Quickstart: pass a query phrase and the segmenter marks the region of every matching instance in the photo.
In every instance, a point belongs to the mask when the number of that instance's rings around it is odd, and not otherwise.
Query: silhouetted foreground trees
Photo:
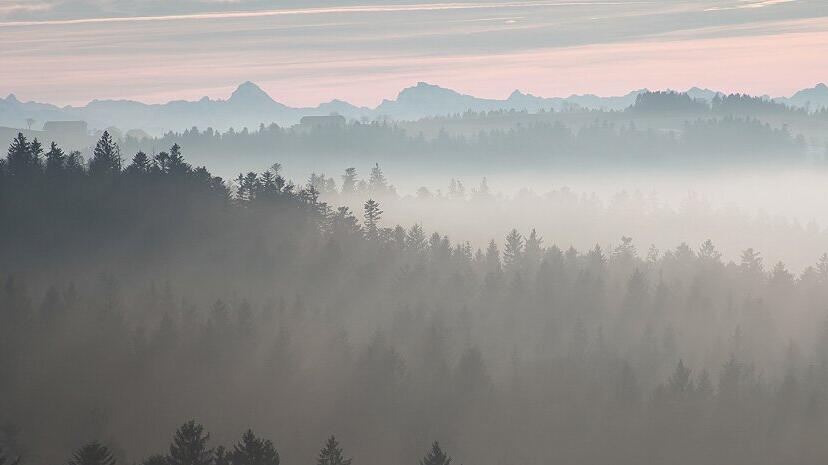
[[[176,430],[167,454],[152,454],[142,461],[140,465],[279,465],[280,461],[278,452],[270,440],[257,437],[250,428],[244,432],[240,440],[229,449],[223,446],[210,447],[210,435],[204,431],[204,427],[191,419]],[[66,464],[71,465],[116,465],[118,462],[111,451],[105,446],[97,442],[92,442],[81,447],[74,452]],[[330,436],[325,445],[320,451],[317,460],[317,465],[350,465],[351,459],[344,458],[342,449],[334,436]],[[428,465],[449,465],[446,461],[434,461],[446,458],[435,441],[434,448],[425,459]],[[434,456],[436,451],[443,455]]]
[[[205,169],[188,166],[178,146],[152,157],[138,153],[126,164],[115,142],[104,136],[88,163],[53,146],[45,156],[41,144],[20,137],[12,144],[0,172],[0,446],[7,457],[22,457],[22,463],[120,463],[175,464],[300,463],[317,454],[320,440],[335,430],[359,464],[411,463],[437,437],[468,464],[612,463],[737,464],[819,463],[828,459],[828,312],[828,254],[796,277],[781,263],[766,267],[758,250],[746,249],[737,262],[724,262],[713,243],[643,252],[627,236],[609,250],[560,248],[536,232],[513,231],[482,251],[416,225],[386,227],[378,201],[366,203],[362,222],[347,208],[322,204],[315,186],[297,187],[280,176],[279,169],[241,176],[233,189]],[[333,438],[318,455],[319,465],[347,465],[349,461]],[[179,428],[167,453],[157,456],[182,418],[201,418],[212,427],[213,437],[194,421]],[[448,465],[449,459],[435,443],[423,465]],[[249,428],[274,440],[272,444],[249,431],[236,443],[237,433]],[[380,171],[374,175],[375,188],[386,185]]]
[[[204,431],[204,427],[191,419],[176,430],[168,454],[154,454],[141,461],[140,465],[280,465],[279,453],[270,440],[257,437],[250,429],[243,433],[241,440],[229,449],[223,446],[210,447],[210,435]],[[118,461],[107,447],[97,442],[92,442],[81,447],[72,453],[66,465],[116,465]],[[344,456],[343,450],[336,438],[332,434],[319,452],[316,461],[317,465],[351,465],[352,459]],[[435,441],[426,456],[420,461],[420,465],[450,465],[452,459],[440,448],[439,443]],[[4,463],[1,455],[0,464]]]

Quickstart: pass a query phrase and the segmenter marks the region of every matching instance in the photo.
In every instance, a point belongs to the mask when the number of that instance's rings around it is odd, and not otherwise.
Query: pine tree
[[[486,177],[483,178],[478,188],[472,190],[472,198],[476,200],[486,200],[490,199],[491,195],[489,186]]]
[[[379,235],[379,222],[383,212],[380,208],[379,203],[370,198],[364,205],[364,215],[365,219],[364,221],[366,232],[366,236],[371,239],[376,239]]]
[[[240,173],[236,179],[237,189],[236,197],[241,202],[249,202],[255,199],[261,188],[261,185],[258,176],[255,172],[249,172],[245,175],[241,174]]]
[[[417,224],[413,224],[409,229],[406,235],[406,248],[414,252],[419,252],[425,249],[426,245],[426,241],[425,234],[421,225]]]
[[[118,146],[107,131],[104,131],[93,152],[93,156],[89,164],[90,173],[94,175],[110,175],[119,173],[121,169],[121,161],[120,150]]]
[[[6,170],[13,176],[27,176],[33,174],[39,167],[38,159],[33,155],[30,144],[22,133],[18,133],[17,137],[11,143],[7,152]]]
[[[434,441],[430,450],[423,459],[420,460],[420,465],[450,465],[452,459],[440,448],[438,441]]]
[[[500,253],[498,249],[497,245],[494,240],[490,240],[487,248],[486,255],[486,268],[489,273],[499,273],[501,270],[501,264]]]
[[[276,198],[280,192],[282,185],[277,184],[281,177],[268,170],[263,173],[260,176],[259,196],[265,199],[269,199],[271,200]]]
[[[701,246],[698,255],[701,260],[708,263],[719,263],[721,258],[721,253],[717,251],[713,243],[709,238]]]
[[[828,282],[828,253],[823,253],[820,257],[816,268],[819,281],[822,283]]]
[[[332,435],[327,441],[325,446],[321,449],[317,458],[317,465],[351,465],[351,458],[344,458],[342,449],[334,436]]]
[[[171,148],[168,156],[167,165],[167,172],[174,176],[181,176],[185,175],[191,171],[191,166],[185,162],[182,154],[181,153],[181,148],[176,142]]]
[[[524,245],[522,236],[516,229],[512,229],[506,238],[503,261],[507,269],[509,269],[517,267],[523,255],[523,251]]]
[[[533,267],[540,259],[542,254],[541,249],[543,241],[543,238],[539,236],[535,229],[533,228],[530,233],[525,245],[525,255],[528,261]]]
[[[166,151],[162,151],[153,157],[153,166],[154,170],[162,174],[168,174],[169,162],[169,155]]]
[[[741,258],[740,268],[745,275],[754,276],[763,274],[764,270],[760,253],[751,248],[742,251]]]
[[[131,164],[127,168],[127,173],[134,174],[144,174],[149,173],[152,167],[152,164],[149,158],[143,151],[138,151],[135,155],[132,160]]]
[[[355,193],[356,189],[357,177],[357,173],[356,168],[350,167],[346,168],[344,173],[341,177],[343,182],[342,183],[341,193],[346,195]]]
[[[691,370],[684,365],[683,360],[680,359],[675,369],[668,382],[669,391],[675,400],[681,400],[687,398],[689,394],[691,394],[694,388],[692,379],[691,378]]]
[[[66,160],[66,156],[61,148],[59,148],[55,142],[51,142],[50,149],[46,154],[46,173],[50,175],[56,174],[62,172],[64,169]]]
[[[372,168],[368,183],[369,190],[373,194],[385,194],[389,189],[387,184],[387,180],[377,162],[373,168]]]
[[[621,236],[621,242],[612,252],[612,256],[613,260],[623,262],[628,262],[637,257],[637,251],[632,238],[628,236]]]
[[[192,419],[179,428],[176,432],[172,443],[170,446],[168,461],[170,465],[213,465],[213,449],[206,448],[209,438],[209,434],[205,433],[202,425],[198,424]]]
[[[231,465],[230,454],[227,449],[223,446],[218,446],[215,451],[214,456],[215,454],[214,465]]]
[[[74,452],[67,465],[114,465],[116,461],[108,448],[96,442],[93,442],[82,447]]]
[[[248,429],[243,435],[241,440],[228,455],[229,461],[231,465],[279,465],[280,461],[279,455],[271,441],[262,439],[256,437],[252,430]]]
[[[84,159],[79,151],[71,151],[66,158],[65,167],[66,173],[74,175],[82,174],[85,170],[84,166]]]

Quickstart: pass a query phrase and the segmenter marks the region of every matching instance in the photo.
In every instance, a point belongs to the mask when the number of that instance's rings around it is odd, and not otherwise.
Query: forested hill
[[[218,446],[246,448],[241,432],[253,429],[246,442],[287,464],[312,462],[324,440],[334,433],[356,465],[412,463],[437,439],[460,462],[474,465],[572,463],[608,464],[683,463],[773,464],[825,462],[828,453],[828,329],[825,306],[828,295],[828,254],[795,277],[782,263],[764,264],[760,253],[746,244],[739,260],[725,263],[712,241],[644,252],[627,236],[611,249],[576,250],[533,231],[513,231],[480,250],[417,225],[384,225],[382,204],[369,200],[360,214],[321,203],[313,186],[295,186],[274,170],[240,176],[234,190],[206,169],[189,166],[179,145],[154,155],[128,154],[105,133],[88,159],[17,136],[0,169],[0,447],[5,457],[21,457],[21,464],[62,463],[75,451],[94,455],[108,464],[110,451],[118,463],[236,465]],[[198,442],[198,462],[182,462],[179,446]],[[108,445],[108,450],[80,448],[95,441]],[[199,423],[213,433],[208,442]]]
[[[715,94],[706,99],[675,92],[641,92],[624,110],[591,110],[579,107],[565,108],[553,111],[478,110],[408,121],[378,119],[334,119],[324,124],[314,123],[281,126],[263,117],[251,126],[217,130],[187,119],[192,128],[151,138],[141,131],[109,131],[127,154],[142,151],[152,155],[175,144],[188,148],[191,162],[210,166],[212,171],[229,178],[239,171],[264,171],[276,160],[299,172],[330,172],[379,162],[385,166],[430,173],[460,169],[481,171],[542,169],[549,168],[571,171],[599,168],[614,170],[745,167],[811,166],[824,164],[828,145],[828,110],[788,106],[782,102],[739,94]],[[88,156],[100,134],[71,137],[60,132],[23,131],[29,138],[54,139]],[[18,131],[0,127],[0,135],[10,141]]]
[[[456,126],[479,126],[487,120],[469,116],[449,121],[419,122],[422,127],[381,122],[365,123],[355,122],[335,127],[283,128],[276,125],[263,126],[255,130],[219,132],[194,129],[153,139],[126,138],[122,145],[129,152],[142,150],[148,153],[176,144],[189,148],[200,163],[205,163],[228,175],[238,170],[264,170],[276,160],[303,171],[339,171],[351,165],[362,166],[379,162],[385,166],[432,173],[444,173],[460,169],[484,172],[541,169],[559,169],[573,171],[592,169],[625,170],[648,169],[717,169],[729,167],[819,166],[824,163],[824,147],[811,147],[804,137],[793,133],[787,126],[776,127],[756,119],[733,117],[707,119],[695,118],[674,128],[658,129],[630,121],[615,121],[587,114],[588,120],[569,126],[560,121],[535,118],[525,123],[472,131],[471,135]],[[428,130],[429,124],[440,127],[427,137],[420,129]],[[452,133],[446,127],[458,130]]]

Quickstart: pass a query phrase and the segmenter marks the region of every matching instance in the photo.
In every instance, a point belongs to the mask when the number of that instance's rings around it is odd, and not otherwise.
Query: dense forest
[[[619,169],[701,166],[721,167],[754,164],[790,165],[805,161],[807,145],[803,137],[794,135],[787,127],[776,128],[753,118],[731,117],[690,120],[677,130],[662,130],[638,126],[633,122],[614,122],[595,116],[593,121],[577,129],[559,122],[539,121],[506,128],[482,129],[471,135],[455,134],[441,129],[432,137],[410,131],[393,122],[352,122],[343,126],[320,126],[302,129],[263,125],[255,131],[246,130],[221,132],[194,128],[180,133],[169,133],[160,138],[137,140],[128,136],[123,144],[126,151],[152,151],[177,144],[199,151],[199,161],[218,165],[224,172],[238,165],[266,167],[265,161],[275,157],[284,161],[304,165],[311,161],[316,164],[359,163],[382,158],[386,164],[451,168],[474,166],[500,170],[518,167],[559,167],[573,169],[612,167]]]
[[[813,265],[794,275],[782,262],[766,264],[752,244],[744,244],[737,260],[724,260],[712,241],[664,250],[641,248],[626,235],[611,250],[597,246],[579,250],[535,230],[513,231],[481,248],[416,225],[385,224],[382,197],[391,188],[378,167],[362,184],[350,170],[336,188],[323,177],[299,186],[282,176],[280,166],[227,181],[187,162],[176,139],[161,139],[171,147],[150,155],[118,144],[105,132],[89,158],[18,135],[0,167],[0,463],[199,465],[303,463],[315,459],[319,465],[414,463],[428,450],[420,465],[449,465],[442,445],[465,464],[821,463],[828,459],[828,293],[828,255],[814,256]],[[353,124],[326,137],[288,133],[278,128],[229,136],[193,130],[183,138],[187,150],[244,151],[243,140],[278,149],[277,139],[343,147],[350,131],[376,133],[375,146],[458,142],[423,142],[381,124]],[[690,122],[682,137],[646,132],[666,144],[688,144],[729,123],[755,129],[788,149],[798,144],[787,132],[743,119]],[[340,199],[368,193],[361,212],[322,202],[320,191],[332,188]],[[597,124],[583,144],[605,137],[638,137],[636,129],[620,131]],[[560,128],[563,140],[579,139]]]
[[[521,111],[468,112],[447,117],[425,118],[417,121],[353,120],[345,124],[280,126],[262,124],[257,128],[240,128],[223,131],[195,127],[182,132],[169,132],[161,137],[137,139],[127,136],[120,143],[129,154],[141,150],[152,153],[177,143],[194,152],[198,160],[227,175],[239,167],[266,169],[265,161],[273,158],[303,169],[342,169],[348,164],[359,164],[381,159],[387,165],[425,170],[448,169],[512,170],[519,167],[585,170],[604,167],[615,170],[742,167],[749,166],[789,166],[804,163],[824,163],[828,132],[823,129],[826,111],[810,112],[762,98],[738,94],[715,96],[710,102],[674,92],[646,92],[638,95],[636,103],[623,111],[589,110],[578,108],[532,113]]]

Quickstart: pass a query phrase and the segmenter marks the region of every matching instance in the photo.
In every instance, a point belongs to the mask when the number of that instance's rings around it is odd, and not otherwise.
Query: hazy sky
[[[0,0],[0,95],[12,92],[22,99],[77,104],[96,98],[126,98],[154,102],[202,97],[225,98],[241,81],[253,80],[279,101],[294,105],[313,105],[336,97],[371,106],[420,80],[485,97],[505,98],[515,88],[541,96],[565,96],[573,93],[620,94],[642,87],[684,89],[695,85],[720,90],[783,95],[828,79],[828,0],[725,0],[585,1],[577,0],[417,2],[388,0],[303,1],[217,0]]]

